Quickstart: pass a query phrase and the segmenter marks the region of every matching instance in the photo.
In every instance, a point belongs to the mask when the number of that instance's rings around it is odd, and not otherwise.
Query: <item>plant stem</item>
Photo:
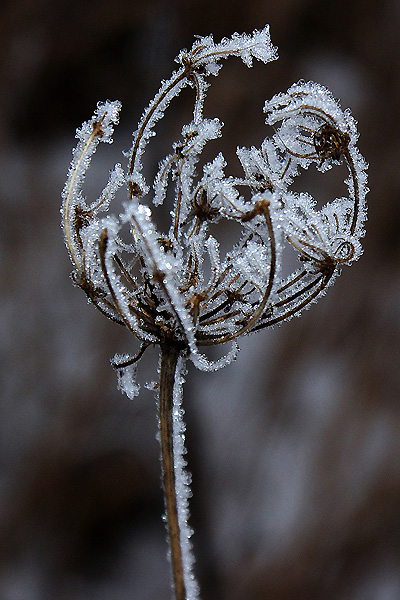
[[[170,557],[173,582],[176,600],[186,600],[186,591],[184,579],[180,529],[179,524],[176,491],[174,451],[173,444],[173,393],[177,363],[180,352],[176,347],[170,344],[161,344],[161,364],[159,398],[159,414],[162,472],[167,527],[170,551]]]

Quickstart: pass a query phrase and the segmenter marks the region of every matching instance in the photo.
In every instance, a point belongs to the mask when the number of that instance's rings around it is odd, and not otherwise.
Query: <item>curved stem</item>
[[[71,223],[71,217],[70,212],[77,206],[74,202],[73,194],[75,185],[86,159],[87,160],[89,149],[93,141],[97,136],[101,137],[102,134],[101,125],[105,115],[103,115],[99,121],[95,121],[92,125],[92,130],[90,134],[82,145],[81,149],[76,162],[73,166],[70,173],[67,184],[62,209],[62,223],[66,245],[74,267],[79,274],[81,270],[81,266],[79,259],[79,252],[76,254],[76,247],[74,240],[77,234],[72,232]]]
[[[255,208],[246,215],[242,216],[242,221],[249,221],[256,215],[261,214],[265,217],[270,244],[270,270],[266,287],[262,298],[254,313],[248,319],[244,325],[235,332],[224,336],[218,339],[214,338],[207,340],[201,340],[201,345],[212,345],[225,343],[234,339],[252,328],[261,315],[272,292],[276,270],[276,258],[277,252],[273,226],[269,209],[270,202],[263,200],[256,204]]]
[[[170,557],[172,574],[175,596],[175,600],[186,600],[186,589],[184,579],[183,562],[181,542],[181,534],[179,524],[176,491],[174,451],[173,446],[173,393],[177,363],[180,352],[177,348],[170,344],[161,344],[161,364],[159,398],[159,416],[162,472],[162,476],[166,513],[166,518],[170,552]]]
[[[171,90],[183,79],[186,77],[186,70],[182,68],[177,71],[168,84],[162,91],[157,94],[155,98],[150,104],[146,110],[139,124],[139,128],[136,134],[130,154],[128,166],[128,174],[132,174],[134,170],[135,162],[138,150],[143,137],[143,135],[150,121],[160,104],[166,97]]]
[[[353,182],[354,196],[354,209],[353,216],[350,228],[350,232],[352,236],[355,231],[359,214],[359,206],[360,202],[359,195],[359,186],[358,179],[354,163],[350,154],[348,150],[347,150],[344,155],[348,166],[350,171]]]
[[[286,312],[268,320],[256,325],[252,330],[255,331],[277,324],[297,314],[318,296],[328,284],[334,272],[334,269],[330,274],[324,277],[321,273],[316,280],[307,285],[294,295],[286,300],[280,303],[281,306],[290,301],[294,298],[313,288],[314,285],[318,284],[316,288],[306,298]]]

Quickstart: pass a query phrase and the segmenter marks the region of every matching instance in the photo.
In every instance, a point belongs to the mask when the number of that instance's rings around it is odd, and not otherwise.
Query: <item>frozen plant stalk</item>
[[[73,281],[106,317],[128,328],[141,343],[136,356],[116,355],[111,363],[118,373],[118,385],[130,398],[138,394],[139,387],[134,380],[138,363],[149,344],[160,346],[160,376],[158,393],[162,468],[173,585],[176,600],[198,599],[198,587],[193,574],[188,516],[189,476],[185,470],[182,389],[187,358],[200,369],[213,371],[227,365],[236,358],[238,337],[274,325],[297,315],[326,291],[345,264],[349,265],[361,256],[360,238],[364,235],[366,180],[366,163],[358,151],[356,124],[348,110],[343,111],[327,89],[312,82],[300,81],[265,103],[266,122],[273,127],[273,134],[258,147],[236,149],[243,171],[243,178],[225,175],[226,163],[221,152],[209,163],[198,166],[200,155],[206,143],[221,136],[222,122],[202,116],[210,76],[218,76],[224,58],[236,55],[250,68],[254,58],[265,63],[277,59],[267,26],[261,31],[233,36],[216,44],[211,36],[197,38],[190,51],[182,50],[176,59],[179,66],[161,88],[145,110],[134,133],[126,171],[116,164],[100,197],[89,204],[81,191],[85,174],[99,142],[112,143],[113,125],[117,124],[120,102],[99,103],[93,118],[77,130],[78,141],[63,193],[62,219],[65,241],[73,266]],[[182,127],[180,138],[173,144],[171,152],[161,161],[151,188],[144,179],[142,160],[145,149],[168,105],[187,85],[194,89],[193,119]],[[334,199],[320,209],[310,194],[291,191],[294,179],[312,165],[322,173],[343,162],[347,169],[347,196]],[[241,228],[241,239],[224,257],[220,255],[218,240],[210,234],[210,224],[224,220],[237,222]],[[149,204],[158,205],[173,197],[169,231],[157,231]],[[299,257],[298,268],[284,279],[280,273],[281,254],[285,246],[292,247]],[[124,186],[128,192],[123,213],[117,217],[106,214],[117,191]],[[230,346],[223,358],[211,363],[203,353],[202,347],[221,344]]]

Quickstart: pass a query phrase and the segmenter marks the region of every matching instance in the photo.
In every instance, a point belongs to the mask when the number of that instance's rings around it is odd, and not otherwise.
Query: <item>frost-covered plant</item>
[[[258,147],[236,149],[244,173],[242,178],[225,175],[226,161],[220,152],[212,161],[199,167],[200,156],[206,143],[221,136],[222,122],[202,116],[210,75],[217,76],[226,57],[237,56],[250,68],[254,58],[265,63],[278,58],[267,27],[250,35],[235,35],[216,44],[211,36],[197,38],[191,49],[181,51],[176,60],[179,67],[162,86],[143,114],[134,133],[126,171],[117,163],[100,197],[89,205],[81,190],[86,171],[99,142],[112,143],[113,126],[118,122],[120,102],[100,102],[92,119],[77,130],[78,141],[63,194],[62,221],[66,243],[73,266],[73,281],[96,307],[110,319],[128,328],[142,344],[135,356],[116,355],[111,363],[118,373],[118,385],[130,398],[138,395],[139,387],[135,380],[137,365],[148,345],[160,346],[158,397],[162,467],[174,592],[177,600],[196,599],[199,593],[193,573],[188,514],[189,476],[185,470],[183,410],[181,404],[186,360],[191,360],[199,369],[212,371],[228,365],[237,356],[237,338],[292,318],[317,299],[333,281],[342,267],[359,258],[365,218],[366,164],[358,150],[356,125],[348,110],[343,111],[326,87],[302,80],[265,103],[266,123],[272,126],[273,134]],[[151,188],[143,176],[142,156],[157,124],[172,99],[188,85],[195,91],[193,119],[182,127],[180,138],[172,145],[172,151],[160,163]],[[338,164],[347,166],[347,197],[338,198],[320,208],[309,194],[291,190],[294,179],[313,164],[322,174]],[[239,223],[242,237],[223,257],[217,240],[211,233],[215,222]],[[146,196],[157,206],[173,198],[169,231],[157,231]],[[298,252],[298,267],[285,278],[281,272],[282,252],[287,246]],[[119,189],[125,185],[128,197],[119,218],[105,214]],[[204,346],[231,344],[223,358],[213,362],[204,355]]]

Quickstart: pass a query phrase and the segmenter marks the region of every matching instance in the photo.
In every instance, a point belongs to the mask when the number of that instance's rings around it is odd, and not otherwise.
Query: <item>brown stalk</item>
[[[151,103],[145,115],[140,124],[139,129],[135,137],[134,143],[131,152],[128,168],[128,173],[131,174],[133,173],[136,156],[142,137],[146,127],[158,106],[171,90],[176,85],[187,76],[185,71],[179,71],[162,93],[156,96],[156,100]]]
[[[183,565],[179,523],[178,516],[174,462],[173,435],[173,392],[177,362],[179,357],[180,351],[176,346],[163,342],[160,346],[161,354],[161,364],[159,398],[159,415],[162,473],[162,478],[166,513],[166,517],[170,554],[171,569],[175,596],[175,600],[186,600],[186,591],[183,572]]]

